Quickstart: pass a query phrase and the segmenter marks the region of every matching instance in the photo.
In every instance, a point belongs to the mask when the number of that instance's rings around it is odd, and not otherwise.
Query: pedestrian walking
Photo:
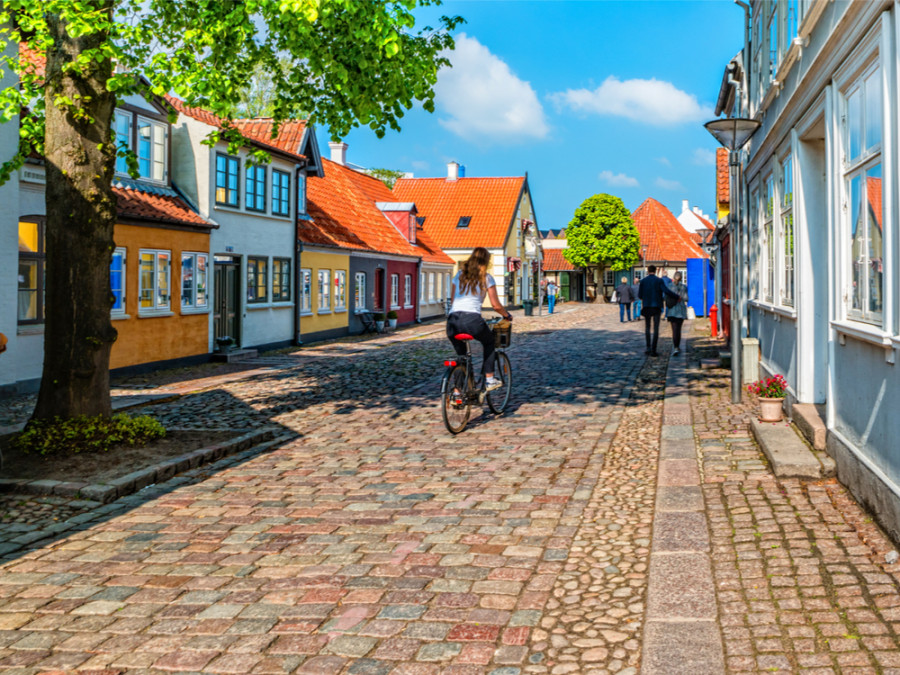
[[[628,284],[627,277],[623,276],[620,284],[616,289],[617,301],[619,305],[620,322],[625,322],[625,317],[627,314],[627,320],[631,322],[631,306],[634,299],[633,294],[632,286]]]
[[[674,348],[673,355],[680,354],[681,339],[683,322],[687,317],[687,307],[688,291],[686,285],[682,283],[682,276],[681,272],[676,272],[673,279],[670,289],[678,294],[678,300],[675,305],[668,309],[667,317],[672,329],[672,336]]]
[[[559,286],[551,279],[547,284],[547,294],[549,310],[550,314],[554,313],[556,298],[559,288]]]
[[[664,303],[664,295],[676,295],[668,289],[662,279],[656,276],[656,267],[652,264],[648,269],[648,275],[640,282],[638,294],[643,304],[642,309],[642,315],[645,321],[645,338],[646,346],[645,355],[658,356],[657,348],[659,333],[659,326]]]
[[[635,275],[632,287],[632,296],[634,300],[632,310],[632,321],[639,321],[641,314],[642,303],[638,296],[640,278]]]

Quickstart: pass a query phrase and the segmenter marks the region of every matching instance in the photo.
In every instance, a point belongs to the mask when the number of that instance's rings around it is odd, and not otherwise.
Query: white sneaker
[[[676,348],[677,349],[674,349],[673,355],[677,356],[678,355],[680,354],[680,349]]]
[[[503,382],[499,379],[493,378],[487,378],[485,384],[485,391],[488,392],[495,390],[503,386]]]

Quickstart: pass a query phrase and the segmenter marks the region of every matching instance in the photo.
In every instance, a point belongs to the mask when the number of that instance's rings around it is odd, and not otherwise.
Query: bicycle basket
[[[511,323],[505,322],[505,326],[496,323],[492,328],[495,339],[495,347],[500,348],[505,348],[510,346],[511,338],[511,331],[512,327]]]

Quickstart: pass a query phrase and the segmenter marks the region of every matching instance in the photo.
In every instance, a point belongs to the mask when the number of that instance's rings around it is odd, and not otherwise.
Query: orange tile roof
[[[641,244],[648,246],[645,258],[646,261],[660,262],[665,261],[683,261],[689,258],[705,258],[709,257],[699,247],[690,234],[682,226],[671,212],[657,200],[648,197],[633,214],[634,224],[640,235]]]
[[[215,226],[194,211],[182,200],[176,196],[157,192],[149,192],[119,184],[112,187],[117,199],[117,210],[120,217],[145,221],[200,227],[211,229]]]
[[[378,179],[323,158],[325,178],[311,177],[307,181],[308,211],[313,221],[298,221],[298,236],[307,243],[421,258],[434,262],[452,264],[453,260],[439,249],[427,235],[420,240],[421,245],[413,246],[376,206],[376,201],[396,201],[390,190]]]
[[[277,137],[273,138],[272,133],[274,126],[273,118],[254,118],[252,119],[235,119],[234,124],[243,136],[275,146],[284,151],[302,157],[300,149],[306,127],[306,120],[286,120],[281,123]]]
[[[729,204],[730,180],[728,158],[728,149],[720,147],[716,151],[716,196],[718,204]]]
[[[46,57],[39,52],[33,49],[26,42],[20,42],[18,47],[20,60],[26,65],[26,72],[32,72],[39,76],[43,76],[46,68]]]
[[[563,249],[549,249],[543,251],[543,258],[542,269],[545,271],[574,271],[579,269],[563,257]]]
[[[525,184],[525,177],[466,177],[452,181],[442,178],[399,179],[393,189],[394,198],[398,201],[415,203],[420,217],[425,216],[424,229],[442,249],[466,249],[481,246],[488,248],[498,248],[503,246],[519,204],[519,199]],[[457,228],[460,217],[472,217],[467,228]]]
[[[883,231],[883,206],[882,183],[882,178],[867,177],[867,195],[869,206],[873,213],[878,229]]]

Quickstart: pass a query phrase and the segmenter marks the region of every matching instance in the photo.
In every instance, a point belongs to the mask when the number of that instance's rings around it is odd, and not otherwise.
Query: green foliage
[[[640,238],[630,213],[620,198],[606,194],[597,194],[585,200],[576,211],[566,230],[567,246],[563,253],[564,259],[579,267],[597,265],[617,270],[628,269],[638,262],[640,255]]]
[[[398,318],[398,315],[396,311],[392,310],[389,310],[386,316],[389,320]]]
[[[375,321],[384,321],[386,316],[382,313],[375,313],[373,317]]]
[[[212,2],[189,0],[5,0],[0,6],[0,70],[17,74],[20,83],[0,91],[0,123],[22,114],[19,152],[0,168],[0,183],[4,182],[32,151],[43,153],[46,81],[62,77],[64,71],[93,72],[99,64],[113,62],[116,66],[105,85],[120,100],[131,94],[160,97],[172,92],[188,105],[204,108],[226,120],[225,129],[214,133],[210,140],[227,140],[233,153],[242,145],[241,136],[226,123],[240,108],[254,77],[262,71],[271,78],[271,92],[265,107],[277,123],[302,114],[311,124],[329,127],[334,140],[344,136],[357,125],[367,125],[381,138],[388,128],[399,130],[399,118],[418,101],[429,111],[434,111],[434,87],[440,67],[451,65],[443,53],[454,46],[450,32],[463,21],[460,17],[441,17],[439,30],[427,26],[415,31],[415,8],[439,5],[441,0],[223,0]],[[64,53],[68,56],[61,68],[44,74],[5,52],[8,45],[22,42],[39,54]],[[46,104],[66,107],[74,117],[91,109],[89,100],[58,100]],[[65,40],[54,36],[50,23],[64,25]],[[87,36],[100,36],[94,47],[85,47]]]
[[[117,445],[138,446],[143,445],[152,440],[165,436],[166,431],[160,422],[149,416],[132,417],[121,413],[108,418],[101,416],[92,417],[82,416],[67,419],[57,418],[50,420],[31,420],[25,430],[12,440],[12,447],[25,453],[36,452],[42,455],[59,454],[71,454],[83,452],[105,452]]]
[[[405,174],[404,172],[400,171],[383,168],[373,168],[366,171],[369,175],[382,181],[388,188],[393,189],[394,185],[398,179],[402,178]]]

